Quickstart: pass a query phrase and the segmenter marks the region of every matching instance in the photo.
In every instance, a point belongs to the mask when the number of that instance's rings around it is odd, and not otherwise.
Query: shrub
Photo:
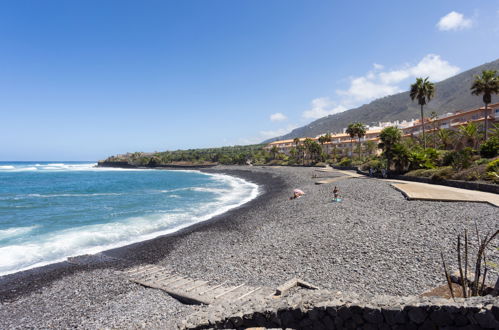
[[[499,172],[499,158],[488,163],[486,169],[487,172]]]
[[[480,155],[485,158],[492,158],[497,156],[499,152],[499,138],[494,136],[490,138],[486,141],[480,146]]]
[[[373,159],[368,162],[361,165],[361,170],[369,170],[369,168],[372,168],[374,170],[379,170],[382,168],[384,168],[384,165],[382,161],[377,159]]]
[[[454,170],[460,170],[468,168],[471,165],[472,161],[473,152],[471,148],[467,147],[462,150],[449,152],[444,157],[443,161],[443,165],[448,166],[452,166]]]
[[[420,169],[411,171],[406,174],[406,175],[411,176],[422,177],[426,177],[431,179],[435,181],[437,181],[451,178],[454,173],[454,172],[451,166],[446,166],[448,167],[443,167],[431,169]]]
[[[319,162],[313,165],[316,167],[325,167],[327,164],[323,162]]]
[[[342,159],[338,164],[340,166],[344,167],[348,167],[352,165],[352,160],[349,158],[346,157]]]
[[[473,168],[464,169],[454,174],[452,178],[455,179],[469,181],[473,181],[481,179],[485,177],[486,176],[485,169],[485,165],[479,165],[481,166],[471,167]]]

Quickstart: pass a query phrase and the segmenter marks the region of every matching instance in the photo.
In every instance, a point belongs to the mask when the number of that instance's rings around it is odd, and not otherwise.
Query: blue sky
[[[416,76],[429,75],[435,82],[499,57],[499,0],[455,1],[349,1],[242,0],[182,1],[92,1],[34,1],[0,1],[0,160],[95,160],[130,151],[154,151],[253,143],[288,132],[321,116],[334,113],[366,103],[376,98],[406,90]]]

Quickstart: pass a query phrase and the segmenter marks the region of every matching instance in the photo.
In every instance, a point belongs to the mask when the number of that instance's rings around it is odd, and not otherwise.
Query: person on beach
[[[339,199],[339,190],[336,185],[333,190],[333,193],[334,201],[338,201]]]
[[[302,190],[298,189],[296,189],[293,191],[293,195],[294,196],[290,197],[290,200],[298,198],[305,194]]]

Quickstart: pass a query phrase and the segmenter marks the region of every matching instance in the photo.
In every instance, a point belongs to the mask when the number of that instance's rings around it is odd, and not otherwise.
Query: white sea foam
[[[103,196],[115,196],[124,195],[121,193],[92,193],[88,194],[78,193],[73,194],[69,193],[66,193],[62,194],[28,194],[24,196],[33,197],[43,198],[64,197],[84,197]]]
[[[22,165],[23,164],[10,165],[0,165],[0,172],[4,171],[13,172],[38,171],[38,172],[51,171],[147,171],[150,169],[128,169],[105,167],[97,167],[97,163],[58,163],[40,164],[38,163],[34,165],[30,164]]]
[[[71,256],[96,253],[105,250],[149,239],[174,232],[198,222],[202,222],[243,204],[253,199],[260,193],[257,185],[238,178],[217,174],[207,174],[224,183],[229,185],[229,189],[209,188],[198,190],[203,191],[217,192],[217,197],[213,202],[197,205],[188,210],[171,210],[167,213],[161,212],[153,212],[141,217],[132,217],[119,222],[92,225],[53,232],[42,236],[34,237],[32,241],[22,245],[11,245],[0,247],[0,276],[56,262],[62,261]],[[17,230],[17,235],[23,235],[35,228],[27,227],[23,230],[20,226]]]
[[[0,240],[1,240],[18,236],[24,235],[32,231],[34,229],[39,227],[35,225],[36,226],[18,227],[14,227],[6,229],[0,230]]]

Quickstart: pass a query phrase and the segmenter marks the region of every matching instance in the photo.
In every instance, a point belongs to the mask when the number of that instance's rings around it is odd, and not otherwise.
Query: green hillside
[[[277,137],[264,141],[266,143],[283,139],[292,139],[296,137],[313,137],[328,132],[339,132],[351,122],[360,121],[369,125],[376,124],[381,121],[407,120],[420,117],[420,109],[416,102],[412,102],[409,97],[409,91],[385,97],[371,102],[371,103],[337,114],[332,115],[318,119],[305,126],[296,129],[285,135]],[[439,114],[474,108],[483,105],[481,97],[471,95],[470,88],[475,75],[480,74],[482,70],[499,70],[499,59],[494,61],[474,68],[440,82],[436,83],[436,95],[425,108],[425,113],[428,114],[433,111]],[[499,102],[499,96],[493,96],[492,103]]]

